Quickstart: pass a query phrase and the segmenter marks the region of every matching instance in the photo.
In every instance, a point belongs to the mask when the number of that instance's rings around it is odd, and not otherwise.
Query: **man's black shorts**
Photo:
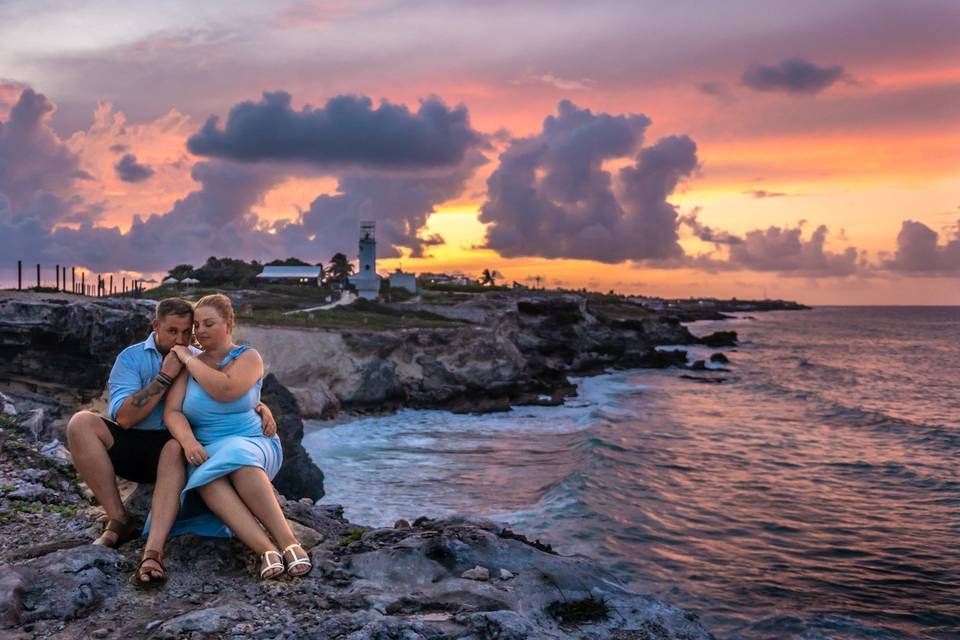
[[[115,474],[125,479],[140,483],[152,483],[156,481],[157,469],[162,449],[171,436],[167,429],[153,430],[124,429],[109,419],[101,417],[113,436],[114,442],[108,453],[114,467]]]

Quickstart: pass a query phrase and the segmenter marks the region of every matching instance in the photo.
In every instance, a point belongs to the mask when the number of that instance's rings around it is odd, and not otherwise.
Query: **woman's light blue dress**
[[[219,402],[210,397],[193,377],[189,375],[182,409],[196,437],[210,457],[199,466],[187,465],[186,484],[180,496],[181,508],[170,535],[175,536],[188,533],[210,537],[232,537],[233,533],[220,519],[211,512],[194,489],[209,483],[240,468],[248,466],[262,468],[272,481],[282,465],[282,450],[278,436],[264,437],[261,417],[254,410],[260,400],[261,379],[239,399],[231,402]],[[244,344],[235,348],[218,364],[221,369],[251,347]],[[144,536],[148,534],[152,512],[145,523]]]

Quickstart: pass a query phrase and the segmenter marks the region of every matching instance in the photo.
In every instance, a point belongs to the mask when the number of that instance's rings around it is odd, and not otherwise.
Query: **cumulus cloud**
[[[141,182],[148,179],[154,174],[154,170],[147,165],[138,163],[135,155],[127,153],[114,166],[117,175],[122,181],[133,183]]]
[[[929,275],[960,275],[960,220],[947,231],[944,245],[939,243],[939,233],[924,224],[911,220],[904,220],[896,240],[896,252],[892,258],[884,261],[883,266],[890,270],[906,274]]]
[[[483,137],[471,127],[466,106],[449,108],[440,99],[432,97],[422,101],[417,112],[413,113],[405,106],[384,101],[375,109],[368,97],[343,95],[332,98],[321,108],[304,107],[298,111],[292,109],[290,93],[264,92],[261,102],[246,101],[236,105],[230,110],[225,128],[219,129],[217,117],[209,118],[200,131],[189,139],[188,147],[194,154],[224,158],[244,162],[270,161],[306,163],[331,167],[358,166],[385,169],[411,169],[455,166],[463,161],[468,150],[481,143]]]
[[[343,176],[338,180],[338,194],[318,196],[297,222],[278,225],[277,234],[286,242],[291,254],[328,256],[335,251],[352,251],[356,245],[360,221],[375,221],[379,256],[385,258],[400,257],[400,247],[409,249],[412,257],[425,257],[427,247],[443,243],[440,236],[421,237],[421,231],[437,205],[460,195],[476,167],[486,162],[486,158],[476,151],[468,160],[452,170],[424,175],[361,174]]]
[[[693,234],[695,236],[702,241],[719,245],[739,244],[743,242],[742,238],[726,231],[714,228],[704,224],[698,220],[699,208],[695,208],[691,213],[680,218],[680,222],[688,227]]]
[[[651,121],[644,115],[595,114],[566,100],[559,103],[557,114],[546,117],[540,134],[513,141],[501,155],[499,165],[488,180],[488,197],[481,209],[480,221],[488,223],[485,245],[507,257],[524,256],[588,259],[612,264],[626,260],[665,260],[683,255],[677,240],[677,212],[666,200],[682,179],[691,175],[698,167],[695,143],[688,136],[669,136],[648,147],[642,147],[643,136]],[[604,166],[605,162],[632,157],[634,163],[621,169],[615,178]]]
[[[779,272],[785,275],[808,276],[847,276],[855,274],[863,265],[856,248],[848,247],[838,253],[825,248],[829,232],[825,225],[819,225],[807,239],[803,237],[801,225],[783,228],[775,226],[749,231],[735,242],[728,242],[729,256],[725,261],[710,259],[699,263],[706,268]]]
[[[18,100],[24,90],[28,88],[28,85],[14,80],[0,78],[0,118],[4,119],[8,117],[10,110]]]
[[[128,122],[125,114],[108,103],[97,104],[92,121],[85,129],[73,133],[64,143],[79,158],[81,169],[97,179],[76,181],[70,192],[92,203],[103,203],[106,207],[103,218],[110,224],[129,225],[134,215],[170,211],[176,200],[199,188],[190,171],[197,159],[190,157],[185,148],[186,139],[199,128],[188,117],[173,110],[153,120],[141,122]],[[149,167],[153,172],[151,178],[136,183],[126,182],[116,168],[117,161],[135,149],[136,164]]]
[[[198,163],[192,171],[201,188],[178,201],[169,212],[142,217],[137,215],[126,234],[117,227],[96,226],[88,218],[75,228],[54,224],[76,215],[71,203],[49,194],[38,195],[30,206],[15,211],[0,201],[0,248],[8,255],[24,255],[41,262],[54,262],[82,265],[98,271],[164,271],[174,264],[186,262],[196,263],[213,254],[251,259],[273,254],[279,246],[273,236],[258,226],[258,221],[250,210],[266,189],[281,178],[250,167],[221,163]]]
[[[269,191],[304,168],[275,162],[247,163],[216,159],[195,163],[189,173],[189,182],[200,185],[158,213],[133,215],[129,230],[103,224],[104,208],[97,202],[77,195],[77,189],[63,195],[37,189],[32,197],[15,200],[0,190],[0,252],[32,260],[73,264],[103,272],[125,270],[147,272],[167,270],[172,264],[202,262],[208,255],[229,255],[246,259],[266,259],[280,255],[299,255],[312,260],[325,260],[338,251],[354,253],[361,220],[376,221],[381,258],[399,256],[404,248],[420,258],[429,247],[443,242],[439,236],[424,237],[422,231],[436,205],[461,195],[477,167],[488,161],[479,149],[470,149],[459,163],[446,167],[393,171],[354,167],[337,167],[338,193],[319,196],[296,220],[270,224],[255,213]],[[160,141],[175,139],[184,126],[183,117],[171,112],[157,126],[130,125],[107,104],[99,105],[93,127],[70,138],[70,144],[87,154],[82,160],[92,166],[114,168],[119,178],[107,175],[104,181],[120,186],[121,180],[142,179],[151,169],[130,153],[114,163],[118,138],[144,144],[153,157],[162,157],[154,147]],[[33,136],[28,142],[60,150],[65,146],[51,131],[49,137]],[[37,180],[32,171],[43,173],[48,164],[35,163],[17,176],[24,181]],[[39,111],[48,115],[53,107],[28,95],[26,105],[40,104]],[[14,130],[8,122],[0,129],[5,135]],[[27,147],[20,151],[36,156],[40,151]],[[75,166],[77,155],[71,154],[71,166]],[[168,172],[169,161],[159,166]],[[88,196],[102,191],[81,192]]]
[[[77,156],[69,150],[49,127],[49,120],[56,107],[44,96],[27,87],[22,92],[10,111],[9,118],[6,122],[0,122],[0,193],[4,193],[13,208],[24,207],[32,202],[36,193],[42,191],[55,193],[69,186],[79,168]]]
[[[744,72],[741,78],[741,84],[755,90],[773,92],[784,92],[798,94],[817,94],[842,79],[848,77],[842,66],[836,65],[822,67],[801,58],[792,58],[773,65],[753,65]]]

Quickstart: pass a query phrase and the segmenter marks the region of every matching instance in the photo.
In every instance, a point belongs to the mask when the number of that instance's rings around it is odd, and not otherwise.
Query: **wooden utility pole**
[[[22,290],[22,261],[18,259],[17,263],[18,279],[18,288],[17,286],[18,291]]]
[[[41,281],[41,277],[40,273],[41,267],[39,263],[38,262],[36,272],[37,280],[37,284],[36,286],[39,291]]]

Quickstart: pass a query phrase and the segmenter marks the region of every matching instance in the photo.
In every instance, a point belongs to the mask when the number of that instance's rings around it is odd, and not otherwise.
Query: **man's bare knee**
[[[101,417],[89,411],[81,411],[74,414],[68,423],[66,431],[69,445],[71,449],[78,445],[83,446],[99,442],[107,449],[113,446],[115,440]]]
[[[183,454],[183,449],[179,442],[175,439],[171,439],[166,442],[162,449],[160,457],[161,463],[184,463]]]

